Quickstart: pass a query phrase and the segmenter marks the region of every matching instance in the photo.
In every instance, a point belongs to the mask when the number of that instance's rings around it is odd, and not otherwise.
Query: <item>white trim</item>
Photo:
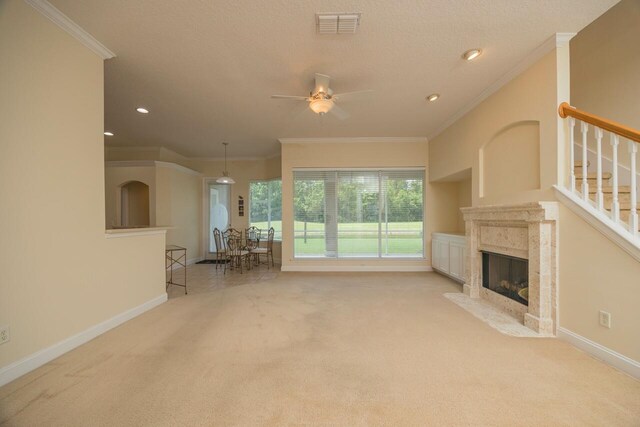
[[[187,260],[187,266],[195,264],[198,262],[202,261],[206,258],[204,256],[200,256],[200,257],[191,258]]]
[[[153,160],[129,160],[125,161],[105,161],[105,167],[158,167],[169,168],[177,170],[181,172],[200,177],[204,176],[202,173],[178,164],[170,162],[159,161]]]
[[[155,167],[155,160],[128,160],[126,161],[105,161],[105,167]]]
[[[513,68],[500,77],[499,79],[485,89],[475,98],[469,103],[441,124],[435,131],[428,135],[428,139],[432,140],[477,106],[482,102],[525,71],[547,54],[557,48],[566,45],[576,33],[556,33],[529,54]]]
[[[202,173],[175,163],[160,161],[155,161],[155,163],[157,167],[161,167],[173,169],[184,173],[200,177],[204,176]]]
[[[141,236],[156,235],[166,235],[167,230],[174,227],[154,227],[152,228],[143,228],[113,229],[105,230],[105,238],[109,239]]]
[[[636,260],[640,262],[640,239],[634,240],[629,231],[621,225],[613,221],[609,216],[599,211],[593,206],[568,190],[558,186],[554,186],[558,200],[604,235],[624,250]]]
[[[104,60],[115,57],[116,55],[86,31],[55,7],[45,0],[24,0],[31,6],[59,27],[71,35],[99,56]]]
[[[416,266],[388,265],[364,266],[360,265],[289,265],[280,267],[282,272],[428,272],[433,271],[431,266]]]
[[[267,159],[266,157],[258,157],[252,156],[250,157],[227,157],[227,161],[263,161]],[[224,157],[188,157],[187,159],[191,160],[200,161],[223,162],[225,161]]]
[[[158,151],[164,148],[165,147],[157,146],[108,146],[105,151],[141,151],[145,152]]]
[[[111,318],[89,328],[84,331],[63,340],[51,346],[36,352],[22,359],[0,369],[0,386],[4,385],[64,354],[131,319],[167,301],[167,294],[164,293],[138,306],[121,313]]]
[[[282,144],[299,144],[322,143],[341,143],[339,144],[348,143],[427,143],[428,139],[425,137],[329,137],[325,138],[281,138],[277,140]]]
[[[632,359],[575,333],[565,328],[559,327],[557,337],[570,343],[579,349],[608,364],[636,378],[640,379],[640,362]]]

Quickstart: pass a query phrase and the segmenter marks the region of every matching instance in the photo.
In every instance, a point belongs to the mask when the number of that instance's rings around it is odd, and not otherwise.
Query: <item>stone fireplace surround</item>
[[[558,207],[556,202],[531,202],[522,204],[461,208],[464,216],[467,242],[464,293],[473,298],[479,298],[487,300],[504,311],[522,320],[523,324],[541,335],[554,336],[557,325],[557,233]],[[529,263],[529,303],[528,307],[482,286],[482,255],[481,251],[485,251],[527,259]]]

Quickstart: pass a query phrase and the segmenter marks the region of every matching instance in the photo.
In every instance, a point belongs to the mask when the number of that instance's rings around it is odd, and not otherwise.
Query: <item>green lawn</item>
[[[383,256],[423,256],[422,222],[395,222],[387,225],[383,224],[382,229],[381,252]],[[378,223],[342,223],[337,225],[341,236],[338,241],[338,251],[340,255],[363,256],[378,256]],[[324,232],[325,224],[308,222],[306,229],[306,243],[304,237],[304,223],[296,220],[294,232],[295,241],[294,245],[296,255],[305,256],[324,256],[325,248]],[[276,240],[281,236],[281,223],[272,221],[272,225],[276,231]],[[267,229],[267,222],[262,223],[253,223],[257,228]]]

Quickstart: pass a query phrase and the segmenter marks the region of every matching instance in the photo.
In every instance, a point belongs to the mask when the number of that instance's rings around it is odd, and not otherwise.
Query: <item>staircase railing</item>
[[[572,107],[567,103],[562,103],[558,110],[560,117],[568,119],[569,139],[570,174],[569,179],[569,191],[625,229],[636,239],[640,239],[638,216],[638,186],[637,155],[640,144],[640,131],[580,110]],[[626,140],[629,158],[628,164],[619,161],[619,146],[622,140]],[[609,135],[612,150],[610,159],[603,155],[602,143],[606,131]],[[596,174],[589,173],[590,157],[596,161]],[[576,162],[576,148],[580,149],[581,164]],[[576,126],[579,122],[580,144],[576,139]],[[589,143],[589,128],[593,128],[593,143]],[[611,168],[610,172],[603,171],[603,161]],[[603,181],[611,179],[610,186],[604,186]],[[575,177],[577,167],[579,176]],[[595,151],[589,147],[595,145]],[[619,185],[622,180],[624,186]],[[595,183],[595,190],[591,188]]]

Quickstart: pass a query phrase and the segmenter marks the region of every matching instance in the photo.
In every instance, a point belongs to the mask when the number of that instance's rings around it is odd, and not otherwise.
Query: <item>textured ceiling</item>
[[[606,11],[617,0],[400,0],[394,1],[364,0],[50,0],[54,5],[118,55],[105,62],[105,128],[117,134],[105,142],[113,146],[164,146],[187,156],[221,157],[223,141],[230,141],[229,157],[266,156],[279,152],[277,137],[427,136],[556,32],[577,32]],[[346,100],[340,105],[352,115],[342,122],[331,116],[320,118],[294,101],[270,99],[271,94],[307,95],[316,72],[330,75],[334,92],[373,89],[375,93],[361,99]],[[362,22],[356,35],[316,35],[315,12],[362,12]],[[481,47],[485,53],[476,61],[466,62],[459,57],[466,49]],[[439,101],[430,104],[423,98],[434,91],[443,94]],[[146,116],[135,112],[136,106],[145,106],[152,112]]]

